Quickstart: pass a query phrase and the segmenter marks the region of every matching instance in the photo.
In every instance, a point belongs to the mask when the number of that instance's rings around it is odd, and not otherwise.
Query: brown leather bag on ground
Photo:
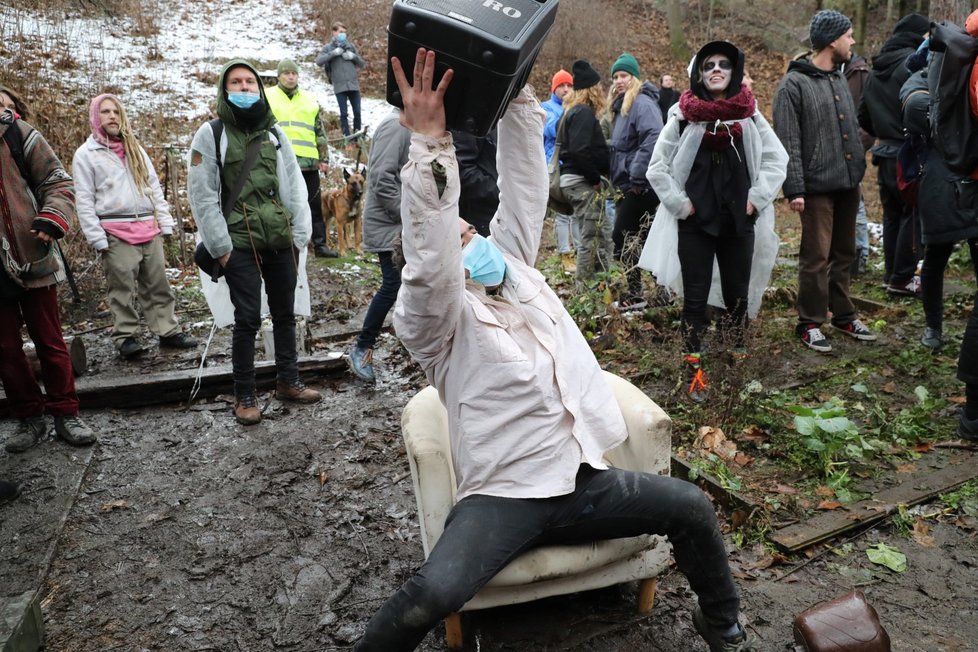
[[[796,617],[793,624],[793,629],[796,652],[890,652],[891,648],[889,636],[881,624],[876,610],[866,602],[864,594],[858,590],[853,590],[847,594],[809,609]]]

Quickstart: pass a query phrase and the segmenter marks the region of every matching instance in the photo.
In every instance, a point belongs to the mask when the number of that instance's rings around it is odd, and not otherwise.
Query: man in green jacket
[[[191,146],[188,179],[188,200],[199,227],[203,245],[223,268],[236,314],[232,340],[232,358],[236,420],[247,426],[261,421],[255,393],[254,358],[255,338],[261,322],[261,287],[263,279],[273,327],[278,398],[303,403],[318,402],[320,393],[305,386],[298,377],[294,301],[298,271],[298,251],[308,244],[311,222],[306,188],[291,144],[276,122],[255,68],[241,59],[225,64],[218,84],[217,111],[223,129],[207,123],[196,132]],[[224,206],[246,165],[247,151],[253,142],[259,151],[232,207]]]

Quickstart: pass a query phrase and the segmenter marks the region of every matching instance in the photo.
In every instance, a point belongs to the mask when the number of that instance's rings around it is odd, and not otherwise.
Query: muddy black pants
[[[298,378],[294,298],[297,279],[297,252],[293,249],[255,253],[249,249],[233,249],[225,268],[225,277],[229,287],[231,301],[234,307],[234,322],[232,338],[232,369],[235,397],[248,396],[255,394],[254,360],[256,335],[261,325],[261,286],[264,279],[268,306],[272,321],[277,379],[290,383]]]
[[[362,652],[413,651],[440,620],[462,607],[489,580],[519,554],[534,546],[579,543],[651,533],[669,537],[677,564],[686,577],[711,625],[725,629],[736,624],[740,600],[728,566],[726,552],[712,505],[700,489],[688,482],[674,478],[612,469],[601,471],[583,465],[577,475],[574,493],[548,499],[518,499],[476,495],[464,498],[450,511],[444,531],[418,573],[404,584],[373,616],[355,650]]]

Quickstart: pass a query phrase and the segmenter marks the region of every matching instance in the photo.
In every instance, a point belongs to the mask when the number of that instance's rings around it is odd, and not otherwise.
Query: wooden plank
[[[737,492],[724,488],[718,479],[696,467],[697,480],[693,482],[729,510],[744,510],[748,516],[758,505],[745,496]],[[688,480],[690,471],[695,468],[688,462],[678,457],[673,453],[671,457],[671,475],[681,479]]]
[[[44,647],[44,629],[42,613],[40,605],[40,593],[35,590],[19,595],[0,599],[0,642],[3,652],[36,652]]]
[[[197,374],[195,369],[190,369],[122,377],[118,376],[90,376],[76,380],[76,389],[83,409],[95,409],[124,407],[131,408],[162,404],[187,402]],[[232,370],[228,364],[217,367],[206,367],[202,370],[197,400],[233,392]],[[299,371],[302,376],[335,374],[347,369],[346,359],[339,352],[299,358]],[[256,385],[260,389],[272,388],[276,381],[274,361],[262,361],[255,364]],[[0,399],[0,414],[7,413],[7,400],[5,396]]]
[[[942,460],[937,459],[940,453],[932,453],[917,462],[919,470],[909,475],[897,485],[881,490],[872,498],[835,510],[820,513],[800,523],[787,526],[769,535],[770,540],[786,551],[795,552],[836,537],[855,529],[868,526],[884,519],[897,511],[899,505],[912,506],[926,501],[940,494],[951,490],[978,476],[974,453],[957,451]],[[946,464],[941,468],[935,468],[935,464]]]

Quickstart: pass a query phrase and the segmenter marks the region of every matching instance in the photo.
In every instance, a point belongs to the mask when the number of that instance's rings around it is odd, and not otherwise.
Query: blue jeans
[[[297,276],[297,252],[291,248],[287,250],[254,252],[250,249],[233,249],[225,268],[225,277],[229,287],[231,301],[234,307],[234,322],[232,338],[232,371],[235,397],[254,395],[255,391],[254,356],[256,336],[261,324],[261,283],[264,278],[269,311],[272,319],[277,380],[294,383],[298,378],[294,298]]]
[[[724,544],[712,505],[700,489],[681,479],[614,469],[599,471],[583,464],[577,475],[575,490],[571,494],[543,499],[515,499],[473,494],[456,504],[447,518],[446,527],[423,566],[373,616],[355,649],[359,652],[413,651],[432,627],[449,614],[458,610],[515,557],[534,546],[580,543],[648,534],[668,536],[677,564],[698,597],[700,606],[712,626],[725,629],[737,623],[739,597],[730,572]]]
[[[382,273],[382,284],[373,297],[366,314],[362,328],[357,340],[356,347],[364,349],[373,348],[383,327],[383,323],[396,300],[401,282],[401,277],[392,260],[392,252],[378,252],[379,261]]]
[[[359,91],[346,91],[335,93],[339,109],[340,127],[344,136],[349,136],[351,132],[348,121],[347,104],[348,100],[353,112],[353,132],[359,132],[361,128],[361,96]]]
[[[558,252],[562,254],[576,252],[580,244],[580,226],[573,216],[554,212],[555,222],[555,233],[557,242]]]

